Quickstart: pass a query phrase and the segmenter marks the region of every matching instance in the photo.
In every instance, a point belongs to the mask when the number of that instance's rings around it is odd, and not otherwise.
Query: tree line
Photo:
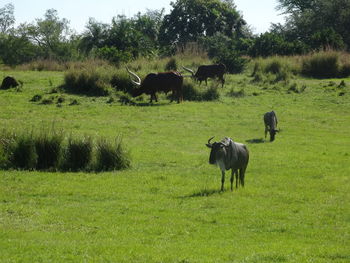
[[[60,18],[56,10],[50,9],[46,11],[43,18],[38,18],[33,22],[21,24],[15,28],[14,5],[8,4],[0,8],[0,63],[13,66],[40,59],[63,61],[81,60],[87,58],[98,58],[105,59],[117,65],[141,57],[170,56],[180,50],[184,50],[189,43],[195,43],[206,51],[212,60],[225,63],[231,72],[239,71],[243,67],[244,61],[243,56],[255,57],[260,56],[304,54],[313,51],[328,49],[345,50],[350,50],[350,33],[349,29],[350,13],[350,0],[278,0],[277,10],[288,16],[284,24],[272,24],[268,31],[255,36],[232,0],[177,0],[170,3],[171,9],[169,14],[165,14],[164,9],[158,10],[148,10],[144,13],[139,13],[130,18],[122,15],[115,16],[109,24],[100,22],[93,18],[89,18],[84,31],[79,34],[69,27],[69,21],[64,18]]]

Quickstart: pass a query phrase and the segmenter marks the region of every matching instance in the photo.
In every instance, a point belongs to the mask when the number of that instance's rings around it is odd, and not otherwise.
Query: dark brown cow
[[[144,93],[150,95],[150,102],[152,102],[154,98],[157,103],[157,100],[156,92],[163,92],[166,94],[172,90],[172,97],[171,102],[176,97],[179,104],[183,99],[182,87],[183,83],[183,77],[180,73],[176,72],[151,73],[147,75],[143,81],[134,73],[127,68],[126,68],[129,74],[135,77],[138,81],[130,80],[136,85],[140,87],[133,90],[131,93],[132,96],[135,97],[139,96]]]
[[[19,86],[19,84],[16,80],[15,78],[8,76],[4,78],[0,87],[0,89],[5,89],[14,88],[18,86]]]
[[[212,65],[203,65],[199,66],[196,73],[192,70],[188,68],[184,67],[183,68],[187,71],[191,73],[193,78],[194,78],[201,83],[204,80],[206,83],[207,86],[207,79],[209,78],[213,78],[213,79],[217,78],[222,82],[222,88],[225,82],[224,76],[226,69],[225,65],[223,64],[214,64]]]

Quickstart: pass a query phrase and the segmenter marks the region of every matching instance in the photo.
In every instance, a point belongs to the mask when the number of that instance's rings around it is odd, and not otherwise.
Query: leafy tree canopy
[[[164,17],[163,23],[160,32],[160,39],[163,44],[175,44],[177,43],[184,44],[188,42],[196,41],[200,36],[213,36],[215,33],[220,32],[230,37],[242,35],[243,27],[246,23],[239,12],[237,11],[233,1],[207,0],[178,0],[175,2],[171,2],[172,9],[170,13]]]

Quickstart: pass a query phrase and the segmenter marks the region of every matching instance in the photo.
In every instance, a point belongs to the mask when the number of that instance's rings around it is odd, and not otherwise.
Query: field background
[[[127,106],[116,102],[107,104],[108,97],[89,97],[64,94],[48,94],[52,88],[62,84],[64,72],[13,71],[0,71],[0,77],[11,75],[25,82],[22,91],[0,90],[0,129],[34,132],[53,126],[75,136],[85,136],[113,138],[120,134],[132,157],[132,168],[124,171],[100,173],[58,173],[18,171],[0,171],[0,262],[350,262],[350,178],[350,79],[345,79],[345,95],[340,97],[336,88],[341,79],[322,80],[295,78],[294,83],[307,86],[302,94],[288,92],[284,85],[257,85],[251,82],[250,72],[237,75],[226,75],[226,87],[220,90],[220,101],[171,103],[163,97],[152,106]],[[205,144],[212,135],[218,140],[227,135],[235,141],[247,144],[251,156],[246,175],[246,188],[229,191],[229,171],[226,177],[226,192],[220,193],[220,170],[208,164],[209,151]],[[279,119],[280,132],[273,143],[262,141],[264,135],[263,114],[274,109]],[[28,101],[36,94],[66,97],[61,107]],[[244,97],[229,96],[230,92],[244,89]],[[68,106],[73,99],[79,100],[79,105]]]

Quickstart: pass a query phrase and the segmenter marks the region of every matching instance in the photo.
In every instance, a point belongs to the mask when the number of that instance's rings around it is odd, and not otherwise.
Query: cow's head
[[[131,82],[136,86],[139,88],[133,88],[135,89],[131,90],[130,94],[134,97],[140,96],[143,92],[141,80],[139,76],[135,73],[129,70],[127,66],[126,69],[128,73],[129,73]],[[133,80],[132,78],[133,77],[137,80]]]
[[[271,142],[275,140],[275,136],[278,131],[279,133],[279,130],[275,129],[271,129],[270,132],[270,140]]]
[[[210,156],[209,159],[209,163],[212,164],[216,164],[216,161],[224,159],[226,152],[226,151],[225,147],[228,146],[227,144],[223,142],[224,141],[211,143],[209,142],[215,137],[211,137],[206,145],[207,147],[211,148]]]

